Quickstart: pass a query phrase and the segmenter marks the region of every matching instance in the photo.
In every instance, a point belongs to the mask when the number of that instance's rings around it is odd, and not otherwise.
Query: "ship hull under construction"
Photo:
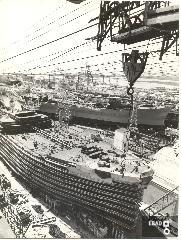
[[[112,125],[115,124],[128,124],[128,118],[129,120],[131,114],[131,110],[129,109],[121,109],[91,108],[82,106],[74,105],[69,108],[70,112],[70,116],[72,120],[76,120],[84,121],[84,120],[88,122],[90,121],[94,122],[95,121],[104,123],[108,123]],[[170,111],[170,108],[166,107],[151,108],[145,107],[143,108],[138,108],[137,113],[137,123],[138,125],[149,126],[155,126],[161,127],[159,126],[164,126],[165,120],[167,116]],[[59,114],[60,109],[58,108],[58,104],[56,103],[42,103],[40,106],[39,110],[40,112],[53,115],[54,114]],[[64,111],[62,111],[62,114],[64,114]]]
[[[109,122],[120,124],[127,124],[128,122],[129,117],[131,113],[131,110],[127,109],[116,110],[112,109],[94,109],[83,107],[77,107],[77,106],[73,108],[72,115],[73,118],[87,119],[100,121]],[[160,126],[163,126],[167,115],[171,109],[167,108],[163,107],[164,108],[146,108],[138,109],[137,112],[137,121],[138,125]]]
[[[0,159],[16,176],[21,178],[32,190],[36,190],[41,196],[45,200],[47,197],[53,200],[53,208],[55,209],[61,207],[62,203],[71,206],[72,214],[73,212],[78,220],[81,211],[85,211],[94,216],[94,219],[101,219],[108,228],[106,236],[109,237],[115,237],[115,233],[118,238],[120,238],[122,233],[135,233],[136,226],[139,213],[138,203],[142,200],[143,192],[143,188],[140,182],[112,182],[111,183],[104,181],[105,175],[103,178],[102,182],[87,179],[84,175],[80,176],[80,172],[78,175],[72,173],[71,170],[73,168],[72,163],[49,156],[44,157],[40,154],[36,154],[27,149],[12,137],[7,135],[0,134]]]

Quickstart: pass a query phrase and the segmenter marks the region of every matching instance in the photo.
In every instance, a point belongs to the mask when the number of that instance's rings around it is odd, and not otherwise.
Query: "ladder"
[[[179,189],[178,185],[177,187],[170,191],[166,194],[154,202],[146,208],[143,210],[146,215],[155,215],[162,211],[163,210],[167,207],[174,203],[178,200],[178,187]]]

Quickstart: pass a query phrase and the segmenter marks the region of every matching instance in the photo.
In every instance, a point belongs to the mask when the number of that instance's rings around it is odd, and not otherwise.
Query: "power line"
[[[104,56],[104,54],[106,54],[116,52],[123,51],[121,50],[116,50],[118,51],[113,51],[106,53],[102,53],[98,55],[98,54],[91,56],[83,57],[85,58],[73,59],[68,61],[57,63],[51,64],[44,66],[39,66],[39,65],[33,68],[28,69],[31,70],[32,70],[36,68],[48,67],[49,66],[54,66],[58,65],[62,63],[68,63],[72,61],[82,60],[85,59],[94,57],[99,56],[97,57],[101,56],[99,55]],[[158,50],[156,51],[151,51],[151,54],[154,54],[159,52]],[[71,49],[68,49],[67,53],[68,51],[72,51],[77,48],[75,47]],[[138,46],[136,46],[130,49],[136,48],[140,47]],[[152,44],[152,45],[156,44],[159,42],[155,42],[153,43]],[[142,47],[147,45],[146,43],[145,45],[141,45]],[[62,55],[66,54],[66,52],[62,54]],[[162,60],[162,63],[166,63],[168,62],[163,62]],[[124,49],[127,50],[131,48],[126,48],[128,49]],[[114,60],[113,63],[115,62]],[[175,61],[170,61],[173,62]],[[28,70],[23,70],[26,71]],[[82,45],[84,45],[83,43]],[[58,57],[60,57],[59,55]],[[167,56],[167,53],[166,54]]]
[[[81,10],[79,9],[91,3],[91,2],[92,1],[88,2],[81,6],[73,10],[62,16],[57,18],[53,21],[48,24],[47,26],[51,25],[52,24],[58,20],[66,17],[74,12],[78,10]],[[37,32],[45,28],[44,27],[44,26],[36,30],[36,28],[34,32]],[[12,45],[17,44],[18,43],[22,41],[23,40],[18,40],[20,41],[17,41],[13,43],[9,44]],[[29,34],[25,36],[25,39],[32,35],[33,34]],[[62,7],[64,5],[62,4],[58,9]],[[35,23],[32,27],[35,25],[36,27]],[[41,35],[47,34],[45,33]],[[7,48],[2,49],[4,50]]]
[[[14,45],[18,43],[22,42],[22,38],[21,40],[17,40],[8,44],[8,47],[5,47],[0,49],[0,51],[4,51],[10,46]],[[54,14],[52,13],[56,11],[64,5],[62,4],[61,4],[61,5],[50,13],[44,17],[43,16],[42,20],[39,20],[36,22],[43,22],[41,21],[49,16],[49,15]],[[31,30],[31,28],[37,27],[37,23],[34,23],[34,24],[25,30],[25,32],[29,30]],[[32,32],[30,35],[30,33],[26,35],[25,35],[24,39],[25,37],[25,39],[32,35]],[[35,30],[37,29],[35,28],[34,32],[37,32],[35,31],[43,29],[43,27],[40,29]]]
[[[32,62],[43,59],[44,58],[50,57],[56,54],[61,53],[63,54],[61,54],[56,57],[52,59],[49,59],[48,62],[49,62],[57,58],[61,58],[60,57],[69,53],[72,51],[76,50],[81,47],[88,46],[93,44],[95,43],[89,40],[89,42],[83,42],[83,43],[71,48],[64,50],[66,51],[61,51],[54,53],[52,53],[43,57],[33,60],[27,62],[23,64],[24,65],[29,63]],[[105,45],[106,47],[111,45],[113,43],[108,42],[110,43]],[[89,50],[85,50],[87,51],[91,50],[91,48],[87,49]],[[23,71],[28,71],[24,69]],[[20,64],[21,67],[22,64]],[[38,63],[37,66],[39,66]],[[80,49],[79,52],[81,51]]]
[[[121,52],[124,50],[122,49],[118,49],[120,50],[116,50],[104,53],[101,53],[93,55],[80,58],[70,60],[56,63],[46,65],[42,66],[35,66],[34,68],[27,69],[29,70],[33,70],[37,68],[41,68],[42,67],[42,68],[55,65],[58,64],[68,63],[77,61],[91,58],[96,57],[97,57],[110,54],[114,53]],[[159,42],[156,42],[152,44],[156,44]],[[130,48],[126,48],[128,49],[124,49],[126,50],[130,49]],[[141,46],[147,46],[145,45],[147,44],[143,45]],[[134,47],[132,48],[131,49],[135,48]],[[138,47],[137,45],[136,47]]]
[[[98,67],[106,65],[106,64],[110,65],[114,66],[113,65],[117,64],[121,65],[119,64],[123,61],[119,60],[118,62],[116,61],[112,61],[112,64],[110,61],[109,59],[109,61],[101,63],[93,64],[89,64],[91,68],[92,67]],[[81,69],[82,67],[80,66],[78,67],[74,67],[66,69],[65,71],[74,70]],[[152,63],[145,65],[148,67],[149,65],[153,66],[154,65],[159,65],[156,63]],[[157,51],[152,51],[155,53],[157,53]],[[119,70],[119,72],[124,72],[121,70]],[[108,65],[105,69],[107,70]],[[161,67],[161,66],[162,65],[158,66]],[[168,62],[163,62],[166,63]],[[149,68],[148,71],[150,70]],[[48,71],[47,73],[49,73]],[[147,72],[147,69],[146,70]]]
[[[59,26],[62,26],[72,21],[79,18],[80,17],[90,12],[91,11],[84,13],[84,14],[80,15],[75,18]],[[56,52],[57,53],[49,54],[48,56],[54,55],[60,53],[60,52]],[[81,46],[81,45],[78,46],[73,48],[71,48],[71,50]],[[82,44],[82,45],[87,45],[87,43]],[[43,57],[38,59],[42,59],[46,57]],[[53,60],[57,58],[51,59]],[[93,10],[95,10],[95,8]],[[29,61],[30,63],[31,61]],[[62,55],[59,55],[62,56]],[[92,11],[92,10],[91,10]]]
[[[74,32],[68,34],[64,36],[51,41],[36,47],[26,51],[18,54],[9,58],[6,59],[0,62],[1,63],[3,63],[4,62],[12,59],[27,53],[43,47],[58,41],[62,39],[66,38],[80,32],[90,28],[97,25],[97,23],[92,25],[91,25],[87,27],[80,29]]]
[[[63,55],[67,55],[66,54],[71,52],[72,51],[76,50],[81,47],[88,46],[93,44],[95,43],[88,41],[90,42],[86,42],[82,44],[76,46],[72,48],[66,50],[66,51],[59,55],[53,58],[48,60],[47,62],[50,62],[54,60],[63,56]],[[92,50],[92,48],[88,48],[90,49],[86,49],[86,51]],[[110,43],[106,45],[104,46],[107,46],[112,45]],[[55,55],[55,53],[48,55],[49,56]],[[57,52],[57,54],[63,52],[61,51],[59,52]],[[79,52],[81,51],[80,49]],[[44,56],[43,58],[45,58]]]
[[[68,21],[60,25],[57,26],[60,27],[65,25],[68,24],[73,21],[80,18],[81,17],[91,12],[92,10],[93,12],[96,8],[93,9],[88,11],[89,12],[84,12],[84,13]],[[50,32],[51,31],[53,30],[51,29],[47,31],[43,33],[42,33],[39,35],[29,40],[28,42],[30,42],[41,37],[42,36]]]
[[[40,60],[44,58],[50,57],[57,54],[62,53],[62,54],[57,57],[60,57],[72,51],[73,51],[78,48],[83,46],[88,45],[91,43],[89,42],[85,42],[83,43],[78,45],[72,48],[68,49],[67,49],[63,52],[64,51],[60,51],[53,53],[52,53],[40,58],[26,62],[25,64],[27,64],[34,61]],[[57,58],[56,56],[55,58],[51,59],[48,60],[48,62],[53,60]]]
[[[121,64],[119,63],[123,61],[119,60],[119,62],[115,61],[111,61],[113,62],[111,64],[110,59],[109,61],[105,63],[106,62],[102,63],[98,63],[93,65],[88,64],[91,66],[96,66],[108,64],[108,65],[119,64]],[[156,63],[150,63],[145,66],[147,66],[152,65],[150,66],[154,65],[158,65],[157,61]],[[73,68],[69,68],[65,70],[78,69],[82,68],[80,67],[75,67]],[[169,62],[167,61],[163,62],[162,60],[162,62],[159,66],[159,67],[163,67],[160,65],[164,63],[166,64]],[[155,54],[159,52],[158,50],[150,52],[153,53]],[[176,61],[171,61],[172,63]]]
[[[45,66],[38,65],[32,68],[28,69],[29,70],[28,71],[36,69],[37,68],[47,67],[54,66],[61,64],[73,62],[86,59],[90,58],[103,56],[108,54],[122,51],[122,49],[118,50],[105,53],[98,54],[84,57],[83,58],[79,58],[70,60],[57,63],[45,65]],[[78,47],[82,47],[80,46],[85,44],[80,44],[82,45],[79,45],[73,48],[66,50],[68,51],[61,54],[61,55],[56,57],[56,58],[60,57],[65,54],[76,49]],[[151,53],[153,54],[157,52],[160,52],[158,51],[152,51]],[[152,43],[152,45],[154,45],[158,43],[159,42],[156,42]],[[132,48],[131,49],[140,47],[138,46]],[[141,45],[142,47],[147,45],[146,43],[145,45]],[[128,48],[124,50],[128,50],[131,48]],[[162,63],[164,63],[163,60]],[[25,71],[27,71],[28,70],[24,70]],[[51,61],[50,59],[49,61]]]
[[[114,74],[116,73],[112,71],[112,69],[108,71],[107,72],[107,67],[104,67],[104,68],[106,71],[106,75],[108,74],[112,74],[116,77],[117,76],[126,78],[125,77],[125,76],[121,74],[122,75],[118,74]],[[108,62],[104,63],[106,62],[103,63],[93,64],[90,65],[90,67],[97,67],[101,68],[100,67],[105,65],[106,64],[110,65],[112,63]],[[152,72],[152,75],[157,78],[158,77],[160,77],[166,75],[168,78],[168,74],[166,72],[164,75],[162,70],[160,71],[161,75],[157,73],[156,74]],[[67,71],[66,72],[75,69],[73,70],[78,70],[84,68],[85,68],[85,66],[83,67],[79,67],[69,68],[63,71]],[[114,61],[114,64],[119,64],[120,66],[120,61],[118,62]],[[50,72],[47,71],[47,74],[44,73],[43,75],[47,75],[50,74]],[[41,73],[37,74],[28,74],[31,75],[42,75]],[[121,70],[119,70],[119,73],[123,73],[123,71]],[[147,76],[148,75],[144,76],[144,73],[142,76],[143,78]],[[96,71],[100,72],[100,69],[94,71],[98,72]],[[53,75],[57,75],[55,73],[51,73]],[[103,74],[105,73],[98,73],[100,74],[98,75]],[[172,74],[173,75],[169,77],[176,76]],[[150,64],[148,65],[152,65],[154,64]],[[149,73],[150,72],[146,73],[149,74]],[[156,64],[158,63],[153,63]],[[102,68],[101,71],[102,72]],[[26,74],[25,72],[24,74]]]
[[[78,10],[83,7],[86,6],[86,5],[92,3],[90,2],[87,3],[76,9],[63,16],[59,17],[58,19],[61,19],[65,17],[71,13]],[[44,35],[50,31],[52,30],[50,30],[48,31],[43,33],[38,36],[37,36],[30,40],[28,41],[30,42]],[[62,26],[80,17],[86,14],[85,12],[83,15],[82,13],[82,15],[75,18],[59,26]],[[54,24],[52,23],[56,22],[57,18],[56,20],[53,21],[48,24],[49,25]],[[11,57],[7,59],[8,60],[12,58]],[[7,60],[3,60],[2,62],[5,61]],[[40,30],[42,29],[38,29],[38,31]],[[36,29],[35,33],[37,31]],[[89,13],[88,11],[87,13]]]
[[[105,65],[108,64],[109,65],[118,64],[122,63],[122,60],[117,61],[119,62],[115,61],[112,62],[114,63],[110,63],[109,61],[101,63],[93,64],[94,65],[90,64],[88,65],[91,67],[95,66],[96,67],[101,65]],[[75,67],[66,69],[66,70],[79,69],[83,67],[81,67]],[[151,64],[147,64],[146,67],[150,65],[152,66],[153,65],[159,65],[156,63],[149,63]],[[124,71],[120,70],[118,71],[122,72]],[[166,63],[168,62],[163,62]]]

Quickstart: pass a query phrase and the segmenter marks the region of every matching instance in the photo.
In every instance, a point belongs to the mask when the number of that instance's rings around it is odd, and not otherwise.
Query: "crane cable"
[[[129,80],[129,86],[127,90],[127,93],[130,97],[131,103],[131,107],[129,111],[128,123],[126,137],[126,143],[124,143],[124,155],[125,157],[126,153],[128,150],[130,142],[130,136],[131,132],[133,132],[135,136],[138,131],[137,126],[137,122],[135,124],[135,121],[137,121],[137,109],[137,105],[135,105],[134,100],[134,91],[133,87],[134,83],[132,84]],[[146,51],[146,53],[150,44],[150,38],[147,44]],[[147,54],[146,61],[147,61],[148,56]]]

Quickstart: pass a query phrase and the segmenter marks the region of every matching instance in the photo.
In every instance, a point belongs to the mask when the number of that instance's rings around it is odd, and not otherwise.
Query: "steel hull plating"
[[[77,107],[77,106],[73,108],[72,113],[72,117],[82,118],[96,120],[101,121],[118,123],[127,124],[128,122],[129,117],[131,113],[131,110],[127,109],[116,110],[110,109],[92,109],[84,107]],[[157,108],[159,109],[154,108],[154,109],[150,108],[146,108],[144,109],[138,109],[137,114],[137,121],[139,125],[163,126],[164,124],[165,119],[170,110],[169,108]]]

